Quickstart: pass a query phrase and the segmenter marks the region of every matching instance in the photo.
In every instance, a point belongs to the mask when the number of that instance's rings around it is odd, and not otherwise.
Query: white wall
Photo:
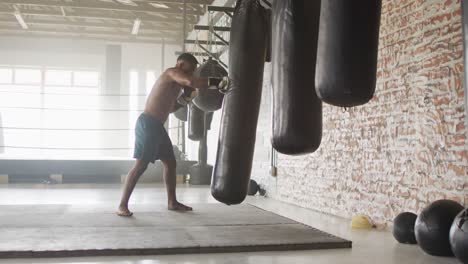
[[[104,43],[90,41],[50,39],[35,39],[15,37],[0,37],[0,65],[37,66],[64,67],[72,67],[88,69],[98,69],[104,71],[105,63],[105,47]]]
[[[180,50],[179,46],[175,45],[165,45],[164,50],[164,58],[162,55],[162,45],[158,44],[122,44],[122,86],[121,91],[124,95],[129,92],[129,71],[138,71],[139,73],[140,79],[146,80],[146,71],[155,71],[159,75],[165,68],[172,67],[176,64],[176,57],[175,52]],[[146,89],[144,82],[140,82],[140,92],[144,92]]]

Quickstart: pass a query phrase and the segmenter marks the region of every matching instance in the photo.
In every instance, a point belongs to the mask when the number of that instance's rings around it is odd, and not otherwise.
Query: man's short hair
[[[182,60],[190,63],[194,65],[195,66],[199,65],[197,60],[192,54],[188,53],[182,53],[182,54],[178,56],[177,61]]]

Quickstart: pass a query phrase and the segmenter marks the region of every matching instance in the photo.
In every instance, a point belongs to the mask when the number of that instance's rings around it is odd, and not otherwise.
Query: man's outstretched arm
[[[187,74],[181,70],[176,68],[170,68],[165,71],[165,74],[174,81],[182,86],[187,86],[200,89],[204,89],[209,87],[209,85],[208,78],[198,77],[192,76]]]

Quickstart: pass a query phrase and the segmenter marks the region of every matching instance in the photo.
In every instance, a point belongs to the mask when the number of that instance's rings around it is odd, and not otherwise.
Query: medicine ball
[[[448,200],[439,200],[432,203],[423,210],[418,217],[415,224],[415,235],[418,243],[422,250],[431,255],[438,256],[453,256],[449,240],[449,234],[453,221],[459,212],[463,210],[463,206],[454,201]]]
[[[414,231],[414,228],[417,217],[417,215],[413,213],[409,212],[405,212],[400,214],[394,219],[394,224],[392,233],[394,237],[398,242],[406,244],[415,244],[417,243]]]
[[[258,191],[259,187],[256,181],[251,179],[249,182],[248,193],[248,195],[252,196],[256,195],[257,191]]]
[[[457,258],[459,260],[464,264],[468,264],[468,208],[458,214],[453,222],[451,227],[450,232],[449,238],[452,250],[454,254]]]
[[[221,109],[224,95],[216,89],[199,89],[198,96],[193,99],[193,102],[197,107],[206,112],[211,112]],[[193,76],[200,77],[224,77],[228,75],[227,71],[215,60],[210,58],[196,69]]]

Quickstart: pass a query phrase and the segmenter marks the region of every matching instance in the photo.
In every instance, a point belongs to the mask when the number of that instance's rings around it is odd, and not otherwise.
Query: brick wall
[[[324,123],[322,145],[314,154],[300,156],[278,155],[278,178],[272,178],[268,173],[271,153],[269,139],[271,134],[270,99],[270,64],[266,69],[254,165],[252,177],[265,186],[270,197],[323,212],[348,218],[357,214],[368,215],[378,225],[385,226],[401,211],[420,212],[428,203],[437,199],[452,199],[468,205],[468,145],[466,137],[463,79],[463,45],[460,1],[448,0],[384,0],[381,24],[377,85],[375,96],[371,102],[363,106],[352,108],[345,112],[341,108],[324,105],[323,117]]]

